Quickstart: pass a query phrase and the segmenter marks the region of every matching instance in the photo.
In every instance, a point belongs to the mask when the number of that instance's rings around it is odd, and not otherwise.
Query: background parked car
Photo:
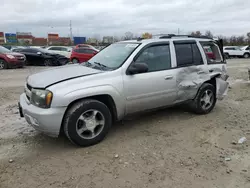
[[[26,58],[25,57],[23,54],[13,52],[9,50],[4,47],[0,46],[0,70],[3,69],[18,67],[20,68],[24,66]]]
[[[87,44],[79,44],[74,47],[76,48],[89,48],[97,51],[101,51],[100,50],[91,45]]]
[[[62,55],[68,58],[70,58],[72,50],[72,47],[58,46],[50,46],[46,48],[48,50],[53,52],[54,53]]]
[[[70,60],[66,57],[58,54],[51,53],[50,51],[40,48],[28,48],[24,49],[19,49],[18,51],[26,56],[27,61],[26,62],[27,65],[36,65],[53,66],[58,66],[67,64],[69,61]]]
[[[22,46],[18,46],[6,45],[2,45],[3,47],[9,50],[14,52],[14,50],[22,48],[26,48]]]
[[[250,52],[245,50],[243,50],[239,47],[235,46],[225,46],[223,49],[225,57],[227,58],[234,57],[240,57],[249,58],[250,56]]]
[[[250,48],[248,44],[247,46],[245,46],[241,47],[242,50],[248,52],[250,52]]]
[[[98,51],[90,48],[76,48],[75,50],[74,48],[71,54],[70,61],[74,63],[80,63],[85,62],[92,58],[94,55],[98,53]]]
[[[214,54],[212,50],[209,46],[203,46],[203,48],[208,57],[208,58],[212,59],[216,59]]]

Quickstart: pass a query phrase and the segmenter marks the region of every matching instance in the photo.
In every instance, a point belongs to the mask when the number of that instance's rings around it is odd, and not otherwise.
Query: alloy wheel
[[[92,139],[96,137],[100,134],[103,129],[105,124],[105,120],[104,116],[100,111],[96,110],[89,110],[85,112],[78,118],[78,119],[76,123],[76,128],[77,134],[81,137],[85,139]]]
[[[4,69],[5,65],[4,61],[0,60],[0,70],[3,69]]]
[[[201,107],[205,110],[207,110],[213,105],[215,98],[213,91],[209,89],[207,89],[207,91],[206,89],[202,95],[201,99],[200,100]]]
[[[45,60],[44,61],[44,65],[46,66],[50,66],[51,64],[51,60],[47,59]]]

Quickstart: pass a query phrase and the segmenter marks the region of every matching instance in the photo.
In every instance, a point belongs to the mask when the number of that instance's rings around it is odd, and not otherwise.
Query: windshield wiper
[[[94,62],[94,64],[98,65],[105,68],[109,68],[107,66],[98,62]]]
[[[82,64],[88,67],[92,67],[92,68],[96,65],[102,69],[100,70],[111,69],[105,65],[98,62],[91,63],[88,61],[87,61]]]
[[[98,62],[94,62],[95,65],[97,65],[103,69],[101,70],[107,69],[111,69],[109,67],[105,65]]]

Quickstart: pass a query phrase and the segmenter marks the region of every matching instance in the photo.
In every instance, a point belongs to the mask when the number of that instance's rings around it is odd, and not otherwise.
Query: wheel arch
[[[7,68],[8,69],[9,68],[9,64],[8,61],[6,61],[6,59],[2,57],[0,57],[0,60],[4,60],[2,61],[6,62]]]
[[[217,91],[216,82],[216,78],[222,75],[220,74],[222,73],[219,73],[212,75],[210,79],[202,83],[199,88],[195,96],[196,97],[199,92],[200,89],[204,83],[208,83],[214,86],[215,88],[215,93]]]
[[[60,133],[64,132],[63,131],[63,123],[65,119],[67,113],[73,105],[79,102],[84,100],[93,99],[101,102],[105,104],[109,109],[111,113],[112,117],[112,121],[117,121],[118,119],[117,107],[114,100],[112,96],[108,94],[99,94],[101,95],[97,95],[89,96],[85,97],[74,100],[68,105],[63,116],[62,122],[61,124]]]

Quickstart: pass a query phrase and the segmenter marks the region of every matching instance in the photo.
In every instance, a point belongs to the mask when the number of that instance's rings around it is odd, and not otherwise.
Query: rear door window
[[[200,51],[196,43],[178,43],[176,44],[175,45],[176,56],[177,62],[177,67],[182,67],[195,65],[199,65],[203,64],[202,55],[201,57]]]
[[[78,49],[73,50],[78,53],[86,54],[87,53],[87,49],[82,48],[78,48]]]
[[[61,51],[61,47],[53,47],[49,48],[49,50],[60,51]]]

